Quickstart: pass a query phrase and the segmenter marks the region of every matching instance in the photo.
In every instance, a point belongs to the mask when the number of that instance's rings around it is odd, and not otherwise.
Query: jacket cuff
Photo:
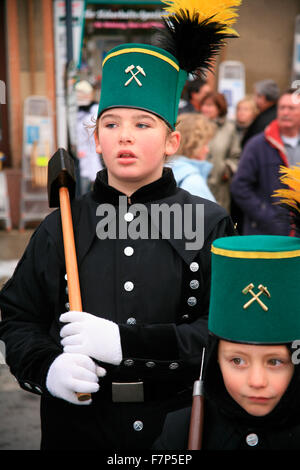
[[[20,378],[16,377],[21,388],[27,391],[31,392],[35,394],[41,395],[47,391],[46,382],[48,371],[51,365],[56,358],[62,353],[60,350],[57,350],[52,352],[47,355],[47,359],[44,360],[38,368],[39,370],[39,374],[38,378],[33,379],[28,379],[25,377]]]

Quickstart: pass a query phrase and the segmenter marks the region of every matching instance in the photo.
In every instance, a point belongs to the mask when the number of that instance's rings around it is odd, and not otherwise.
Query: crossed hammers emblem
[[[271,296],[267,288],[261,284],[258,286],[259,292],[255,294],[252,289],[253,289],[255,284],[251,283],[245,287],[242,291],[242,293],[246,295],[246,294],[250,293],[252,295],[252,299],[251,299],[245,304],[244,304],[243,308],[246,309],[255,301],[257,301],[264,311],[268,311],[268,307],[263,303],[259,297],[259,296],[263,294],[270,298]]]
[[[127,81],[124,86],[128,86],[133,79],[134,79],[139,86],[142,86],[142,84],[138,78],[137,77],[137,76],[139,73],[143,75],[144,76],[146,76],[146,74],[142,67],[138,65],[136,66],[137,72],[133,73],[133,69],[135,69],[135,67],[134,65],[130,65],[125,69],[125,73],[131,73],[131,76]]]

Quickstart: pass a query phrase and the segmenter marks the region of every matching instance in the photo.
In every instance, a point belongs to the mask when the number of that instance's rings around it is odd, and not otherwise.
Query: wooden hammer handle
[[[82,305],[79,280],[78,267],[77,263],[75,243],[71,210],[69,192],[66,187],[61,187],[59,190],[60,205],[63,237],[66,269],[70,310],[82,311]],[[85,401],[91,399],[91,395],[88,393],[76,393],[77,397],[79,401]]]
[[[204,413],[204,398],[201,394],[201,396],[194,396],[193,399],[191,414],[191,419],[189,432],[188,445],[188,450],[201,450],[202,446],[203,425]]]

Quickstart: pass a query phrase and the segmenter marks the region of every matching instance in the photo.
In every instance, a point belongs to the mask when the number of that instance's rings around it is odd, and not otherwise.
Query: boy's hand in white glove
[[[60,334],[63,339],[61,343],[64,347],[64,352],[69,353],[77,353],[86,355],[103,362],[118,365],[122,362],[122,353],[119,328],[117,324],[113,322],[88,313],[76,311],[70,311],[60,315],[60,321],[67,323],[61,330]]]
[[[96,365],[90,357],[80,354],[76,354],[62,353],[54,360],[49,369],[46,380],[46,386],[49,392],[54,396],[62,399],[74,404],[81,405],[89,405],[92,401],[91,399],[86,401],[79,401],[75,393],[96,393],[99,389],[98,377],[102,377],[106,374],[106,370]]]

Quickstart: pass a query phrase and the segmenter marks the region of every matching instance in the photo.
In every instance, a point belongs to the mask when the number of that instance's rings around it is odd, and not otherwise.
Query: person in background
[[[240,138],[241,142],[249,127],[257,116],[258,110],[255,100],[251,95],[247,95],[237,103],[236,110],[236,118],[235,120],[236,124],[236,128]]]
[[[211,92],[202,100],[200,109],[202,114],[212,121],[217,124],[217,130],[214,137],[210,142],[209,147],[208,161],[212,163],[213,167],[208,179],[208,185],[216,200],[223,207],[230,213],[230,203],[231,199],[230,192],[230,184],[232,176],[236,172],[241,151],[238,134],[235,128],[235,123],[226,119],[227,111],[227,105],[226,100],[223,94],[216,92]]]
[[[237,172],[233,179],[231,186],[232,197],[244,213],[243,235],[261,234],[290,235],[290,227],[280,206],[276,204],[276,198],[272,197],[274,191],[285,187],[280,180],[280,166],[288,167],[300,162],[300,104],[296,97],[294,88],[284,92],[278,101],[277,118],[268,125],[265,131],[251,138],[243,150]]]
[[[212,91],[210,85],[204,80],[198,79],[190,81],[188,80],[185,86],[185,91],[187,95],[187,102],[181,106],[179,104],[179,114],[195,112],[199,112],[200,108],[200,104],[202,100],[208,93]]]
[[[207,185],[207,178],[212,168],[212,164],[206,160],[209,149],[208,144],[214,135],[216,130],[216,126],[201,114],[187,113],[179,115],[177,129],[181,135],[181,140],[180,145],[175,157],[170,160],[170,165],[173,171],[174,176],[179,187],[188,191],[192,194],[208,199],[215,202],[215,199]]]
[[[255,95],[255,100],[259,113],[254,120],[247,130],[243,138],[242,143],[242,147],[244,147],[246,143],[250,138],[264,130],[270,122],[276,119],[277,102],[280,95],[280,91],[278,86],[274,80],[266,79],[255,83],[254,87]]]
[[[103,168],[99,155],[96,152],[94,139],[92,135],[89,135],[89,127],[96,118],[97,114],[98,105],[94,100],[93,87],[88,81],[83,80],[78,82],[75,86],[78,109],[77,116],[77,156],[79,160],[80,181],[81,195],[87,193],[90,189],[96,177],[97,172]]]
[[[237,103],[236,110],[236,120],[235,118],[236,129],[239,136],[240,144],[247,130],[257,115],[258,111],[254,97],[247,95]],[[242,209],[238,206],[231,196],[231,201],[230,212],[232,219],[239,233],[242,234],[243,224],[243,213]]]

